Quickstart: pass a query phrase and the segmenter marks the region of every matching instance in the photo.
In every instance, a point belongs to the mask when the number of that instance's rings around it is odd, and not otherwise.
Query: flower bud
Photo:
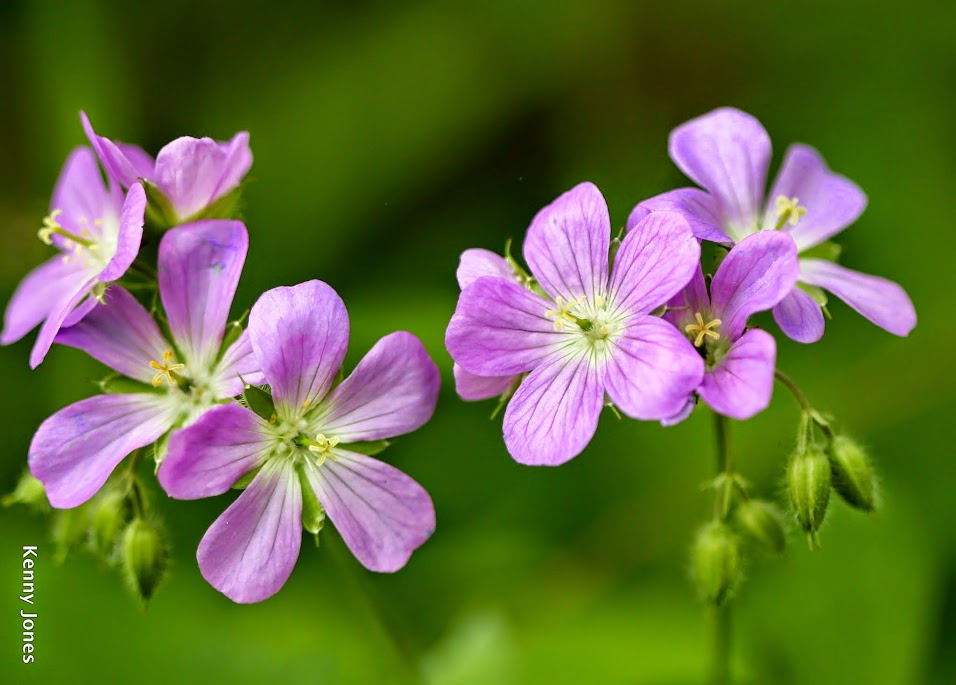
[[[818,531],[824,519],[829,501],[831,484],[831,471],[828,457],[817,449],[811,448],[804,452],[798,452],[792,457],[788,471],[788,488],[791,501],[797,521],[806,532],[812,535]]]
[[[72,509],[61,509],[55,511],[52,534],[53,541],[55,545],[54,562],[58,564],[63,562],[73,548],[86,541],[88,537],[90,517],[89,507],[85,504]]]
[[[715,520],[705,525],[698,531],[693,548],[693,570],[699,593],[704,601],[716,605],[722,604],[732,593],[741,576],[741,561],[739,541],[733,530],[722,521]]]
[[[846,436],[838,435],[832,441],[829,454],[833,477],[833,486],[840,496],[850,505],[864,511],[873,511],[875,504],[875,479],[867,455],[857,443]]]
[[[129,503],[123,493],[116,491],[109,491],[99,498],[92,517],[92,539],[95,548],[103,558],[109,560],[113,555],[120,532],[129,520],[131,513]]]
[[[159,584],[165,576],[168,558],[168,550],[164,535],[157,526],[141,518],[136,518],[125,529],[122,542],[122,555],[125,573],[132,589],[144,602],[150,599]]]
[[[783,517],[777,508],[772,503],[752,499],[739,503],[735,513],[737,524],[752,539],[776,554],[783,554],[786,543],[786,535],[783,522]]]

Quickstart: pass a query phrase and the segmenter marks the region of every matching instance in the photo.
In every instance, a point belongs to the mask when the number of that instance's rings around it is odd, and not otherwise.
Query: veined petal
[[[349,319],[344,303],[337,293],[324,282],[313,280],[289,287],[278,287],[263,293],[250,312],[248,330],[251,342],[265,379],[271,387],[276,406],[288,416],[297,415],[318,399],[324,398],[343,362],[349,338]]]
[[[823,314],[819,303],[810,295],[798,287],[794,287],[773,309],[774,318],[784,333],[793,340],[803,343],[812,343],[818,341],[824,333],[825,323]]]
[[[906,336],[915,327],[917,319],[913,304],[905,290],[896,283],[883,278],[854,271],[825,260],[803,259],[800,263],[800,281],[820,287],[832,293],[874,324],[898,336]]]
[[[309,481],[328,516],[355,557],[369,570],[387,573],[403,568],[413,552],[427,540],[435,529],[435,514],[431,498],[421,485],[396,468],[368,456],[337,449],[333,458],[326,459],[321,468],[310,464],[306,471]]]
[[[717,109],[683,124],[672,131],[669,140],[670,157],[687,176],[709,191],[716,201],[717,210],[723,221],[723,230],[736,242],[758,229],[757,223],[760,219],[771,152],[771,143],[767,132],[756,118],[739,110],[725,107]]]
[[[673,211],[682,215],[688,223],[696,239],[724,243],[732,241],[723,231],[715,200],[710,194],[697,188],[682,188],[663,193],[640,203],[632,210],[626,225],[627,232],[653,211]]]
[[[157,371],[150,367],[150,361],[161,361],[165,350],[170,348],[151,315],[133,296],[120,286],[114,285],[108,288],[104,296],[104,305],[96,307],[77,324],[60,330],[55,339],[57,343],[80,349],[99,361],[127,377],[149,383]]]
[[[50,315],[51,311],[62,293],[73,289],[77,283],[85,282],[89,277],[84,268],[78,264],[65,262],[61,257],[57,256],[40,265],[28,274],[17,287],[5,311],[3,331],[0,335],[0,344],[10,344],[20,339]]]
[[[772,229],[780,219],[775,201],[780,197],[797,198],[806,211],[795,226],[785,226],[801,251],[823,242],[851,224],[861,215],[867,204],[867,197],[858,186],[847,178],[830,171],[821,155],[812,147],[796,143],[788,149],[783,163],[769,196],[763,226]]]
[[[713,314],[722,320],[719,330],[721,336],[735,340],[741,335],[750,316],[757,312],[771,309],[793,289],[799,274],[796,246],[790,236],[780,231],[763,231],[748,237],[733,247],[718,269],[711,284],[711,301]]]
[[[615,258],[610,287],[610,298],[614,307],[638,314],[645,314],[664,304],[690,281],[699,264],[700,248],[698,241],[694,238],[687,221],[678,213],[661,211],[650,214],[635,225],[626,236]]]
[[[569,351],[553,354],[530,373],[522,382],[509,402],[503,421],[504,439],[509,452],[515,460],[522,464],[556,466],[564,463],[579,454],[588,444],[596,430],[604,399],[604,367],[602,362],[593,359],[587,351]]]
[[[518,379],[518,375],[491,377],[478,376],[467,371],[455,362],[453,369],[456,391],[460,398],[466,401],[477,401],[499,396],[506,392],[514,383]]]
[[[157,155],[154,176],[155,183],[166,196],[181,220],[187,219],[203,209],[212,201],[226,170],[227,153],[219,144],[210,138],[199,139],[187,136],[178,138],[164,146]]]
[[[446,347],[455,361],[471,373],[486,376],[500,376],[518,374],[532,369],[557,346],[566,341],[566,335],[554,329],[554,323],[545,317],[547,311],[555,308],[554,304],[516,284],[497,277],[482,277],[465,288],[460,295],[456,310],[446,332]]]
[[[343,443],[384,439],[407,433],[419,428],[431,418],[437,402],[440,380],[438,369],[417,337],[407,332],[399,331],[381,338],[365,356],[350,375],[334,388],[318,407],[315,415],[309,417],[310,424],[317,427],[316,431],[339,438]]]
[[[138,183],[133,183],[130,187],[122,206],[119,221],[116,249],[110,261],[99,275],[98,280],[105,283],[117,280],[124,275],[138,255],[142,237],[147,200],[142,186]]]
[[[608,363],[605,384],[610,399],[622,412],[633,418],[645,420],[664,420],[679,414],[685,407],[688,398],[699,385],[704,374],[704,364],[702,358],[682,333],[671,324],[656,317],[640,316],[629,321],[621,336],[614,340]]]
[[[698,391],[699,395],[714,411],[738,420],[748,419],[766,408],[769,404],[772,396],[776,353],[775,341],[769,333],[757,328],[748,331],[730,347],[725,357],[711,370],[705,373],[703,381]]]
[[[459,286],[462,290],[479,278],[485,276],[495,276],[512,281],[518,281],[512,268],[502,256],[488,250],[477,248],[471,248],[462,253],[456,275]]]
[[[226,493],[238,479],[256,468],[270,455],[273,443],[266,422],[250,410],[236,403],[212,408],[189,427],[175,431],[170,438],[168,451],[157,472],[157,478],[168,495],[177,499],[196,499]]]
[[[667,305],[673,311],[665,311],[663,318],[671,323],[683,332],[686,326],[695,321],[695,313],[699,312],[703,315],[709,315],[711,308],[709,295],[702,267],[699,263],[693,275],[684,288],[670,299]]]
[[[95,276],[83,278],[89,273],[79,272],[77,280],[64,283],[65,288],[52,303],[50,310],[41,327],[31,353],[29,361],[31,368],[35,369],[44,359],[61,327],[71,314],[90,293],[97,280]]]
[[[606,202],[596,186],[587,182],[576,186],[559,197],[535,216],[527,232],[523,249],[525,259],[542,288],[553,298],[560,296],[571,301],[583,295],[589,298],[605,289],[607,282],[611,225]]]
[[[209,201],[210,203],[230,192],[238,186],[251,167],[253,158],[249,144],[249,132],[242,131],[238,133],[228,142],[219,144],[225,155],[219,181]]]
[[[112,195],[104,181],[92,150],[87,147],[78,147],[71,152],[64,164],[55,186],[51,201],[50,209],[63,212],[57,218],[57,222],[65,229],[77,235],[90,235],[99,228],[93,224],[97,219],[114,218],[118,215],[122,201]],[[62,245],[59,236],[53,235],[53,240],[58,246]]]
[[[132,146],[119,145],[104,137],[96,134],[85,112],[80,111],[80,116],[84,130],[90,143],[104,167],[109,177],[124,187],[131,187],[141,176],[152,177],[152,169],[147,167],[148,155],[140,150],[129,155]]]
[[[56,508],[72,508],[84,503],[100,489],[119,462],[134,450],[152,443],[169,430],[177,419],[178,408],[164,395],[143,394],[139,395],[98,395],[68,406],[44,421],[33,438],[29,451],[29,466],[32,474],[43,483],[50,503]]]
[[[207,220],[179,226],[166,232],[159,246],[158,266],[160,294],[168,317],[170,331],[188,363],[208,368],[218,353],[232,302],[241,273],[248,247],[248,235],[244,225],[239,221]]]
[[[302,534],[302,493],[300,483],[289,460],[274,459],[267,462],[244,491],[209,528],[199,544],[197,558],[202,575],[213,587],[236,603],[255,603],[270,597],[280,590],[291,574],[299,554]]]
[[[232,397],[240,394],[243,389],[243,381],[251,385],[263,385],[266,381],[254,352],[247,329],[240,336],[224,353],[218,365],[213,378],[210,383],[219,397]]]

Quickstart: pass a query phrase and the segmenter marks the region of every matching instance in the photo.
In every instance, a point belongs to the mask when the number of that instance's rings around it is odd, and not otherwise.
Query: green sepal
[[[850,438],[837,434],[830,445],[829,455],[832,472],[833,487],[844,501],[852,507],[869,512],[876,507],[876,482],[869,459],[862,447]]]
[[[263,467],[260,465],[239,478],[231,487],[231,489],[238,490],[243,490],[249,486],[249,485]]]
[[[828,298],[825,292],[819,287],[799,282],[798,282],[796,286],[808,294],[823,308],[828,304]]]
[[[276,410],[272,396],[264,390],[258,387],[247,384],[243,392],[243,398],[248,407],[259,416],[267,421],[273,421],[276,414]]]
[[[98,497],[94,502],[95,509],[92,516],[91,529],[93,546],[103,560],[108,562],[112,561],[116,548],[116,544],[121,532],[131,519],[133,514],[132,504],[126,495],[115,489],[111,489]]]
[[[89,531],[90,513],[89,506],[85,504],[72,509],[56,510],[54,519],[52,537],[55,545],[54,564],[61,564],[66,558],[71,549],[86,539]]]
[[[168,452],[170,439],[173,431],[171,430],[159,438],[153,445],[154,471],[158,472],[159,467],[166,456]]]
[[[837,262],[842,252],[842,246],[832,241],[826,241],[810,248],[800,253],[799,258],[818,259],[834,262]]]
[[[503,394],[499,396],[497,403],[488,420],[494,420],[497,416],[506,406],[512,396],[519,386],[525,375],[526,374],[521,374]]]
[[[528,273],[516,260],[511,253],[512,238],[508,238],[505,243],[504,258],[515,274],[526,287],[532,288],[532,284],[536,285],[536,281]]]
[[[298,475],[302,494],[302,523],[304,530],[315,536],[318,546],[318,536],[324,524],[326,516],[324,508],[319,501],[306,473],[306,463],[298,459],[294,467]]]
[[[788,487],[791,503],[796,520],[805,531],[815,537],[825,518],[830,497],[832,474],[830,462],[827,455],[811,444],[803,453],[799,451],[792,456],[788,469]]]
[[[243,323],[249,312],[247,309],[238,319],[228,323],[225,330],[217,358],[217,362],[221,361],[228,350],[239,338],[242,334],[244,329]]]
[[[195,214],[180,222],[181,223],[188,223],[201,220],[214,219],[234,219],[237,215],[242,193],[245,183],[242,183],[230,192],[220,197]]]
[[[698,532],[694,544],[692,557],[694,578],[701,598],[706,602],[715,606],[721,606],[732,595],[742,575],[742,563],[739,540],[732,528],[717,519],[703,526]]]
[[[384,439],[373,441],[365,441],[339,444],[336,449],[341,449],[369,456],[373,456],[382,452],[391,445],[390,441]]]
[[[113,374],[99,381],[97,384],[102,392],[108,394],[138,394],[143,393],[162,394],[166,391],[163,385],[156,386],[131,379],[127,377],[117,374]]]
[[[149,228],[162,232],[174,226],[184,222],[179,221],[175,211],[168,199],[157,186],[145,178],[139,179],[145,192],[147,201],[146,214],[146,222]]]
[[[43,484],[29,472],[26,468],[20,477],[14,490],[0,499],[0,503],[4,507],[8,507],[14,504],[23,504],[41,511],[50,509]]]
[[[130,588],[144,602],[149,600],[165,576],[168,564],[169,550],[165,535],[158,525],[141,518],[136,518],[124,530],[122,542],[122,552],[123,570]]]

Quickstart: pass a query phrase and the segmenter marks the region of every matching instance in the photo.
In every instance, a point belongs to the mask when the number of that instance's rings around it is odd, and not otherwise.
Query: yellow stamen
[[[695,312],[696,324],[688,324],[685,328],[686,333],[696,336],[693,343],[695,347],[700,347],[708,337],[714,340],[718,340],[721,336],[716,330],[722,323],[721,319],[714,319],[705,323],[701,312]]]
[[[779,230],[789,221],[791,226],[795,226],[801,218],[807,214],[807,208],[798,204],[800,200],[796,197],[789,198],[783,195],[779,195],[776,199],[778,222],[775,228]]]
[[[174,372],[186,369],[185,365],[180,363],[170,364],[173,359],[173,353],[170,349],[163,352],[163,360],[162,364],[151,360],[149,366],[158,371],[152,379],[151,383],[155,387],[160,386],[165,378],[170,386],[176,385],[176,381]]]
[[[321,433],[316,436],[314,444],[308,444],[308,450],[312,452],[316,453],[320,456],[318,464],[321,465],[327,457],[335,458],[331,450],[340,442],[338,437],[328,438]]]
[[[554,318],[554,329],[557,331],[562,331],[567,323],[577,323],[577,318],[571,313],[571,309],[587,300],[586,296],[581,296],[575,300],[565,301],[563,297],[559,296],[555,298],[556,309],[546,311],[545,317],[549,319]]]

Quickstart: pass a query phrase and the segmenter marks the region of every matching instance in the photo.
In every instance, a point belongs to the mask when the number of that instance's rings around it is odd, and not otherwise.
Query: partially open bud
[[[121,532],[131,516],[131,509],[128,501],[122,492],[110,491],[99,497],[92,518],[92,537],[94,546],[104,560],[110,560],[115,550],[117,541]]]
[[[748,536],[771,551],[777,554],[783,554],[786,543],[786,536],[783,521],[783,516],[775,506],[768,502],[751,499],[740,503],[737,507],[735,514],[738,525]]]
[[[846,436],[838,435],[832,441],[829,454],[833,477],[833,486],[840,496],[850,505],[864,511],[873,511],[875,504],[875,481],[868,457],[857,443]]]
[[[164,577],[167,568],[168,550],[164,535],[157,526],[141,518],[136,518],[127,527],[123,534],[122,547],[122,556],[125,574],[133,590],[144,601],[149,600]]]
[[[796,518],[803,529],[812,536],[818,531],[825,517],[830,496],[831,482],[831,470],[829,460],[823,452],[811,447],[808,451],[795,453],[791,459],[788,471],[788,484],[789,494]]]
[[[693,548],[693,568],[694,576],[701,598],[711,604],[720,605],[731,595],[741,576],[742,570],[739,540],[733,530],[724,522],[715,520],[705,525],[698,531]]]

